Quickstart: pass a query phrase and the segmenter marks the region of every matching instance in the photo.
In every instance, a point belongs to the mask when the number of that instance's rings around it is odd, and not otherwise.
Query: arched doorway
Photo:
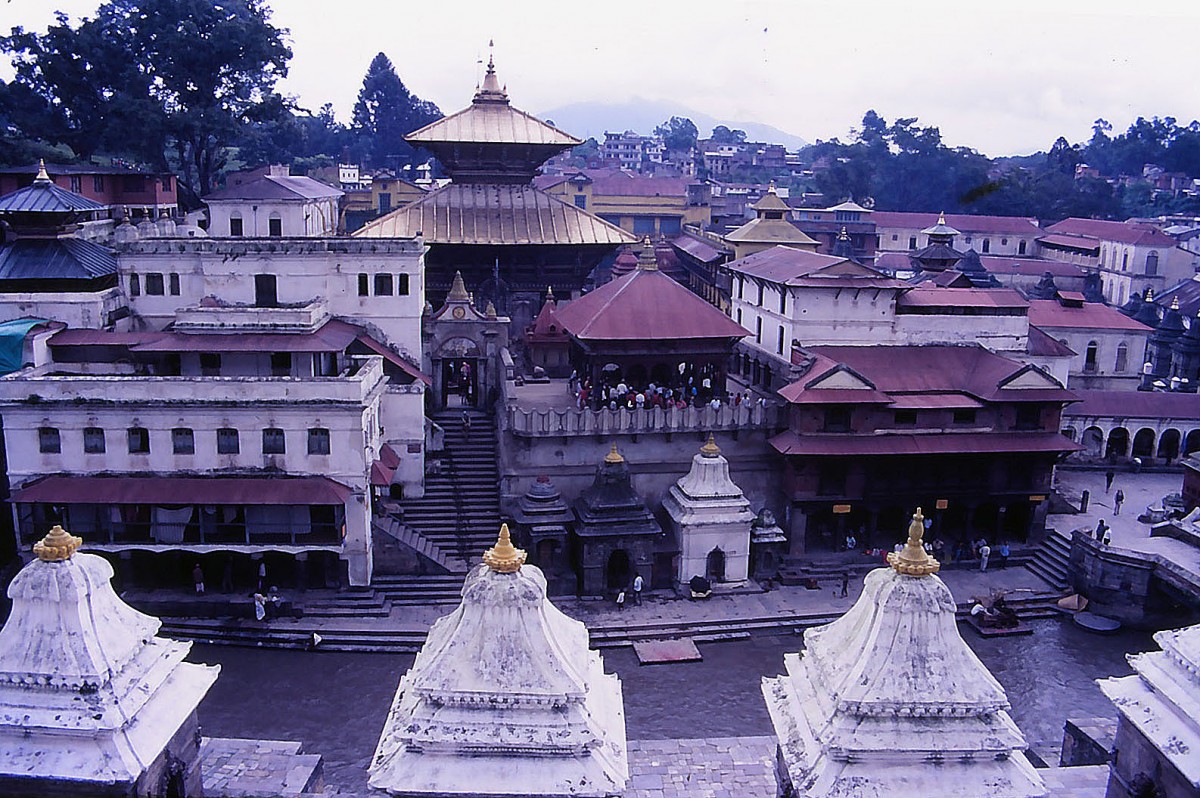
[[[472,339],[462,337],[448,339],[439,349],[435,362],[435,372],[440,383],[438,396],[442,407],[456,406],[471,407],[476,406],[480,400],[483,362],[478,345]]]
[[[726,558],[724,552],[718,547],[709,552],[706,558],[706,578],[711,582],[725,582],[725,574]]]
[[[1081,443],[1088,455],[1097,456],[1102,455],[1104,438],[1103,432],[1099,427],[1093,426],[1085,429],[1081,439]]]
[[[1168,429],[1160,436],[1157,452],[1158,457],[1168,461],[1172,460],[1178,457],[1180,453],[1181,434],[1179,430],[1175,429]]]
[[[629,554],[624,550],[615,550],[609,556],[606,569],[606,585],[609,590],[615,592],[624,590],[629,586],[631,575],[631,564]]]
[[[1145,458],[1152,457],[1154,453],[1155,439],[1155,431],[1149,428],[1142,428],[1136,434],[1133,441],[1131,456]]]
[[[1108,457],[1123,457],[1127,455],[1129,451],[1129,432],[1125,428],[1117,427],[1110,432],[1105,453]]]
[[[1200,451],[1200,430],[1193,430],[1188,432],[1185,440],[1184,453],[1187,454],[1191,454],[1197,451]]]

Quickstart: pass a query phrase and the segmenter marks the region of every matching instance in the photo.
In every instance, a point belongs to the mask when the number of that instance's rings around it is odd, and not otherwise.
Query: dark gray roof
[[[15,280],[88,280],[115,274],[118,270],[117,259],[111,250],[91,242],[75,238],[65,237],[61,238],[39,238],[17,239],[0,248],[0,281]]]
[[[204,196],[203,201],[240,200],[288,200],[333,198],[340,197],[345,193],[306,176],[282,176],[264,175],[241,184],[221,189]]]
[[[62,188],[46,180],[37,180],[33,184],[0,197],[0,212],[43,213],[70,213],[103,210],[106,206],[80,195]]]

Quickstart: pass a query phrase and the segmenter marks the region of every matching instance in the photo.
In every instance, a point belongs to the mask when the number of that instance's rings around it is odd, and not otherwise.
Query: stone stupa
[[[220,668],[183,662],[192,644],[155,637],[161,621],[132,609],[117,596],[110,584],[114,570],[103,557],[76,552],[82,541],[57,526],[33,548],[37,557],[22,569],[7,589],[13,609],[0,634],[0,795],[135,796],[202,793],[198,754],[197,706],[216,679]]]
[[[617,676],[605,674],[600,656],[590,649],[587,627],[563,614],[546,598],[546,582],[539,568],[525,564],[525,552],[512,546],[505,524],[495,545],[465,579],[460,607],[435,623],[412,667],[401,679],[370,767],[369,786],[402,796],[618,796],[624,791],[628,772],[622,693]]]
[[[958,634],[952,593],[935,574],[939,564],[922,548],[923,517],[918,507],[903,551],[887,555],[890,566],[869,572],[860,599],[841,619],[805,632],[805,652],[785,656],[786,675],[763,679],[763,691],[779,744],[778,773],[782,793],[809,798],[890,798],[895,795],[927,798],[1033,798],[1047,795],[1047,788],[1024,754],[1025,739],[1011,718],[1005,691]]]

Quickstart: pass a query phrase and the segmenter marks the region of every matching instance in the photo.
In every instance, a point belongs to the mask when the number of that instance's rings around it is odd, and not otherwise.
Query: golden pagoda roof
[[[750,243],[783,244],[817,246],[818,242],[785,219],[756,218],[724,236],[724,241],[738,243]]]

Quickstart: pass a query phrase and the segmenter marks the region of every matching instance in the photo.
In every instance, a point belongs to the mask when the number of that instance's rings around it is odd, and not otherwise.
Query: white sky
[[[272,0],[274,24],[290,29],[294,56],[284,90],[314,110],[329,101],[346,122],[365,69],[376,52],[386,52],[409,89],[451,113],[468,103],[478,76],[477,60],[494,37],[497,67],[515,105],[534,113],[577,101],[620,102],[632,98],[669,99],[715,117],[768,123],[810,140],[846,135],[868,107],[888,118],[910,115],[940,127],[945,141],[994,155],[1017,154],[1048,148],[1058,135],[1086,141],[1094,118],[1105,117],[1120,131],[1138,116],[1173,116],[1184,123],[1200,117],[1200,82],[1197,78],[1195,44],[1200,28],[1200,3],[1195,0],[850,0],[605,0],[589,3],[536,0]],[[76,17],[94,12],[98,0],[0,0],[0,32],[16,25],[43,30],[57,7]],[[9,78],[12,70],[3,62],[0,77]]]

